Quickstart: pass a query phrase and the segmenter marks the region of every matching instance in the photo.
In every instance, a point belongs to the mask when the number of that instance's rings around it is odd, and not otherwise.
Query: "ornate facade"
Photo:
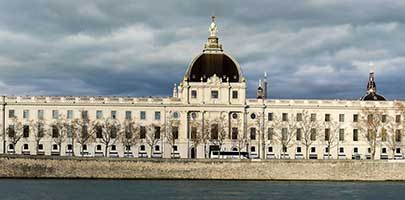
[[[14,154],[76,156],[144,157],[173,158],[219,158],[304,159],[402,159],[402,140],[403,112],[402,101],[388,101],[381,95],[377,94],[373,71],[371,71],[366,94],[359,100],[267,99],[268,93],[267,75],[259,84],[256,99],[246,98],[246,81],[239,64],[233,57],[224,52],[217,36],[217,26],[213,19],[209,29],[210,35],[202,53],[194,58],[190,64],[181,83],[173,88],[173,96],[167,98],[63,96],[3,96],[2,108],[3,145],[0,152]]]

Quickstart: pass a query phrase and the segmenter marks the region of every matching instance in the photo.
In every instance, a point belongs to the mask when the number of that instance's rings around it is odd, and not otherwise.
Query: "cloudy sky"
[[[398,0],[357,0],[323,1],[319,0],[303,1],[278,0],[274,1],[182,1],[86,0],[1,0],[0,5],[0,93],[11,95],[113,95],[136,96],[170,96],[173,84],[180,82],[192,58],[200,53],[209,33],[210,15],[216,14],[219,31],[219,37],[225,51],[234,56],[238,60],[247,79],[249,96],[253,97],[258,80],[265,70],[269,75],[270,98],[302,98],[357,99],[364,94],[369,71],[368,62],[375,63],[378,91],[390,99],[405,99],[405,2]]]

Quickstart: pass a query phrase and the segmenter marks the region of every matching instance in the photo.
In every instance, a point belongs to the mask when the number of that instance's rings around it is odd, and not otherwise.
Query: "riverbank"
[[[405,181],[405,162],[392,160],[274,160],[200,160],[178,159],[151,159],[119,158],[99,158],[32,156],[20,156],[0,155],[0,177],[5,178],[55,178],[74,179],[78,178],[87,179],[166,179],[180,180],[182,179],[191,180],[299,180],[322,181]]]

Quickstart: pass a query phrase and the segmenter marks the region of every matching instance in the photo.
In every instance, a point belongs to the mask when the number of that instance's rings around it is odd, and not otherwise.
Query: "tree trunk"
[[[306,159],[309,159],[309,146],[306,146]]]
[[[103,156],[108,157],[107,155],[108,151],[108,146],[110,145],[105,145],[105,155]]]

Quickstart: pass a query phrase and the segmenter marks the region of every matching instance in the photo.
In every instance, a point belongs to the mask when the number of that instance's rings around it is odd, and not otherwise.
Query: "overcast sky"
[[[0,5],[0,93],[10,95],[112,95],[135,96],[171,96],[173,84],[181,81],[190,61],[201,52],[208,35],[211,14],[217,15],[218,34],[224,50],[238,60],[248,81],[248,93],[251,98],[255,95],[258,80],[265,70],[268,74],[270,98],[303,98],[358,99],[364,94],[369,71],[368,62],[375,63],[378,92],[390,99],[405,99],[405,1],[378,0],[302,1],[277,0],[273,1],[185,1],[86,0],[1,0]]]

